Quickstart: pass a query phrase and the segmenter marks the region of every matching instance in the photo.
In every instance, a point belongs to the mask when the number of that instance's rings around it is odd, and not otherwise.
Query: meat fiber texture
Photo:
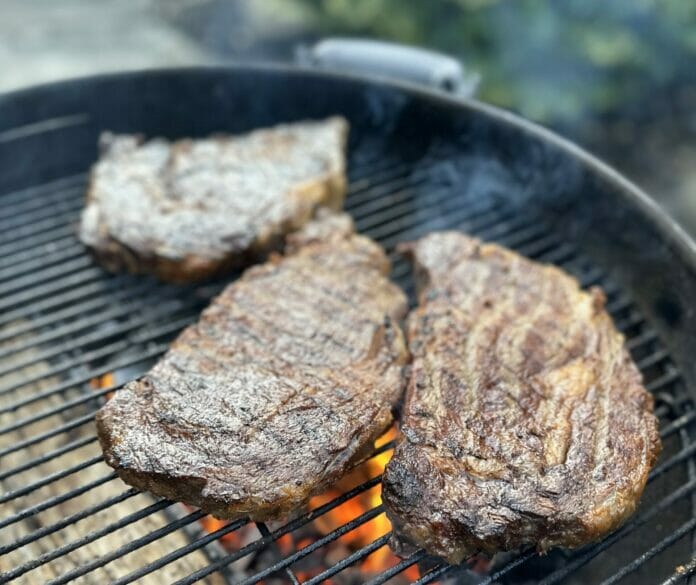
[[[392,424],[392,413],[403,392],[407,351],[399,323],[408,309],[405,295],[386,278],[390,266],[384,251],[370,239],[354,234],[351,220],[345,215],[323,215],[290,238],[287,253],[251,269],[224,290],[202,314],[198,322],[187,328],[149,373],[121,389],[97,414],[97,431],[107,462],[125,482],[160,496],[189,503],[222,518],[250,517],[258,521],[283,516],[303,507],[311,496],[331,485],[371,452],[375,440]]]
[[[241,135],[179,140],[152,139],[146,142],[139,136],[106,134],[102,136],[102,155],[92,170],[80,227],[80,237],[103,266],[112,271],[127,270],[134,273],[151,273],[163,280],[182,283],[211,278],[262,259],[271,251],[281,247],[285,235],[300,228],[309,220],[318,206],[341,209],[346,188],[345,153],[348,125],[344,118],[334,117],[327,120],[286,124]]]
[[[605,297],[597,287],[583,292],[575,279],[556,267],[536,263],[500,246],[482,243],[459,232],[434,233],[405,248],[414,260],[420,306],[409,317],[407,334],[413,359],[401,426],[403,437],[385,471],[382,499],[398,537],[396,548],[416,544],[454,564],[477,552],[491,553],[532,545],[542,552],[552,547],[577,547],[607,535],[633,514],[661,446],[651,396],[643,387],[641,376],[604,306]]]

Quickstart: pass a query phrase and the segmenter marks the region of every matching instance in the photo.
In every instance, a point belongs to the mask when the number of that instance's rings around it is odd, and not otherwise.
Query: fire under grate
[[[108,274],[94,264],[74,235],[86,179],[79,175],[0,197],[0,526],[0,583],[163,583],[371,583],[465,583],[588,583],[685,582],[696,570],[693,554],[696,525],[696,444],[690,436],[696,413],[678,370],[656,334],[628,296],[597,265],[534,213],[505,208],[492,192],[480,197],[475,185],[456,179],[463,170],[443,150],[413,166],[364,148],[351,156],[347,210],[354,216],[358,230],[379,241],[393,257],[393,278],[413,296],[409,266],[394,254],[395,244],[437,229],[459,229],[506,245],[534,259],[555,263],[578,276],[584,287],[599,283],[608,295],[608,307],[655,397],[665,450],[653,471],[639,510],[621,529],[599,543],[574,551],[554,551],[542,557],[530,550],[496,556],[491,562],[477,557],[461,567],[451,567],[419,551],[404,560],[393,555],[388,547],[389,529],[379,498],[380,474],[393,446],[393,433],[379,441],[372,456],[327,494],[314,498],[308,511],[281,523],[221,522],[180,504],[151,497],[123,484],[103,462],[93,426],[94,413],[112,392],[147,369],[183,327],[192,322],[221,284],[181,287],[165,285],[148,278]]]

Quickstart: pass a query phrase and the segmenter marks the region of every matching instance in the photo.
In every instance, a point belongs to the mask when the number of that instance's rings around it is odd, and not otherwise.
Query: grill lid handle
[[[300,47],[297,52],[297,61],[304,65],[328,70],[384,77],[424,85],[463,97],[471,97],[475,94],[479,81],[479,75],[467,71],[461,62],[454,58],[434,51],[387,42],[367,39],[327,38],[310,47]]]

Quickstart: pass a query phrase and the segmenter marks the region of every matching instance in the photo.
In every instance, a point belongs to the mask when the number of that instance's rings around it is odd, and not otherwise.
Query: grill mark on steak
[[[107,269],[114,271],[127,270],[137,273],[153,273],[161,279],[176,282],[190,282],[217,276],[233,268],[250,264],[280,246],[285,235],[302,227],[311,217],[317,206],[341,209],[345,192],[345,150],[348,126],[344,118],[334,117],[323,121],[286,124],[237,136],[216,136],[205,139],[170,141],[155,139],[145,142],[138,136],[104,134],[101,141],[102,154],[92,171],[80,228],[80,238]]]
[[[252,268],[222,292],[202,314],[198,322],[182,332],[166,354],[148,374],[119,391],[97,414],[97,431],[107,461],[127,483],[165,497],[191,503],[221,518],[249,517],[258,520],[285,515],[305,505],[310,497],[334,482],[371,451],[375,440],[388,428],[403,389],[407,350],[398,323],[406,313],[406,296],[385,277],[390,265],[383,250],[373,241],[353,233],[352,221],[344,215],[323,215],[290,238],[287,254]]]
[[[234,307],[225,307],[225,314],[220,321],[212,320],[214,329],[208,329],[207,334],[215,336],[215,330],[226,330],[230,328],[236,334],[246,331],[265,332],[257,341],[256,352],[266,352],[266,341],[274,336],[284,340],[291,340],[292,344],[282,352],[278,352],[278,347],[274,347],[274,357],[285,352],[289,357],[307,359],[313,356],[317,363],[338,363],[347,357],[354,356],[355,348],[350,345],[350,340],[345,339],[345,334],[359,327],[371,327],[376,315],[366,315],[353,304],[351,305],[335,303],[336,297],[331,289],[333,276],[326,274],[321,288],[317,286],[318,279],[305,279],[305,272],[298,270],[297,276],[302,279],[296,284],[279,282],[272,273],[266,278],[254,281],[254,295],[236,295]],[[304,297],[307,289],[323,293],[322,302],[309,305]],[[369,289],[357,290],[349,282],[344,288],[350,291],[353,299],[369,295]],[[329,334],[321,332],[322,322],[331,318],[339,327]],[[261,302],[264,308],[263,314],[256,310]],[[326,351],[325,343],[331,344],[333,351]],[[302,346],[296,343],[297,338],[302,338]],[[283,298],[283,303],[275,302],[277,298]],[[302,349],[302,356],[295,352]],[[383,314],[381,310],[377,316]]]
[[[557,268],[533,262],[499,246],[482,243],[459,232],[434,233],[407,247],[414,260],[420,306],[408,317],[408,338],[413,360],[401,424],[403,437],[385,471],[382,498],[397,535],[393,545],[416,544],[454,564],[477,552],[492,553],[534,544],[541,552],[555,546],[577,547],[599,538],[618,527],[634,511],[661,446],[651,397],[642,385],[642,378],[604,307],[604,294],[597,288],[582,292],[576,280]]]

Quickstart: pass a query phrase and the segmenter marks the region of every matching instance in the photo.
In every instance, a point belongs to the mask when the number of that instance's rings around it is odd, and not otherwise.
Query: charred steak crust
[[[351,219],[342,215],[321,217],[293,236],[288,254],[251,269],[224,290],[202,314],[198,322],[184,330],[168,352],[148,374],[119,391],[96,415],[98,434],[107,462],[126,483],[165,497],[193,504],[223,519],[249,516],[256,521],[284,515],[305,505],[309,497],[334,482],[372,450],[374,441],[392,424],[392,413],[405,387],[404,370],[408,353],[399,323],[406,313],[407,302],[403,293],[385,277],[390,265],[382,249],[370,239],[354,234]]]
[[[281,245],[283,236],[299,228],[309,220],[318,205],[341,209],[346,188],[345,153],[348,125],[344,118],[334,117],[322,121],[287,124],[238,136],[220,136],[196,140],[187,139],[173,142],[158,138],[144,142],[139,136],[103,134],[101,142],[102,154],[92,170],[80,227],[80,237],[104,267],[113,271],[127,270],[136,273],[153,273],[163,280],[182,283],[206,279],[258,260]]]
[[[661,449],[651,395],[643,387],[642,378],[604,307],[604,294],[597,288],[582,292],[576,280],[557,268],[536,263],[500,246],[482,243],[457,232],[434,233],[408,247],[414,259],[420,305],[408,318],[408,339],[413,357],[412,374],[407,390],[401,430],[404,436],[384,474],[383,499],[388,515],[403,543],[416,544],[456,565],[473,552],[495,552],[534,544],[541,552],[553,546],[576,547],[599,538],[618,527],[635,509],[651,469]]]

